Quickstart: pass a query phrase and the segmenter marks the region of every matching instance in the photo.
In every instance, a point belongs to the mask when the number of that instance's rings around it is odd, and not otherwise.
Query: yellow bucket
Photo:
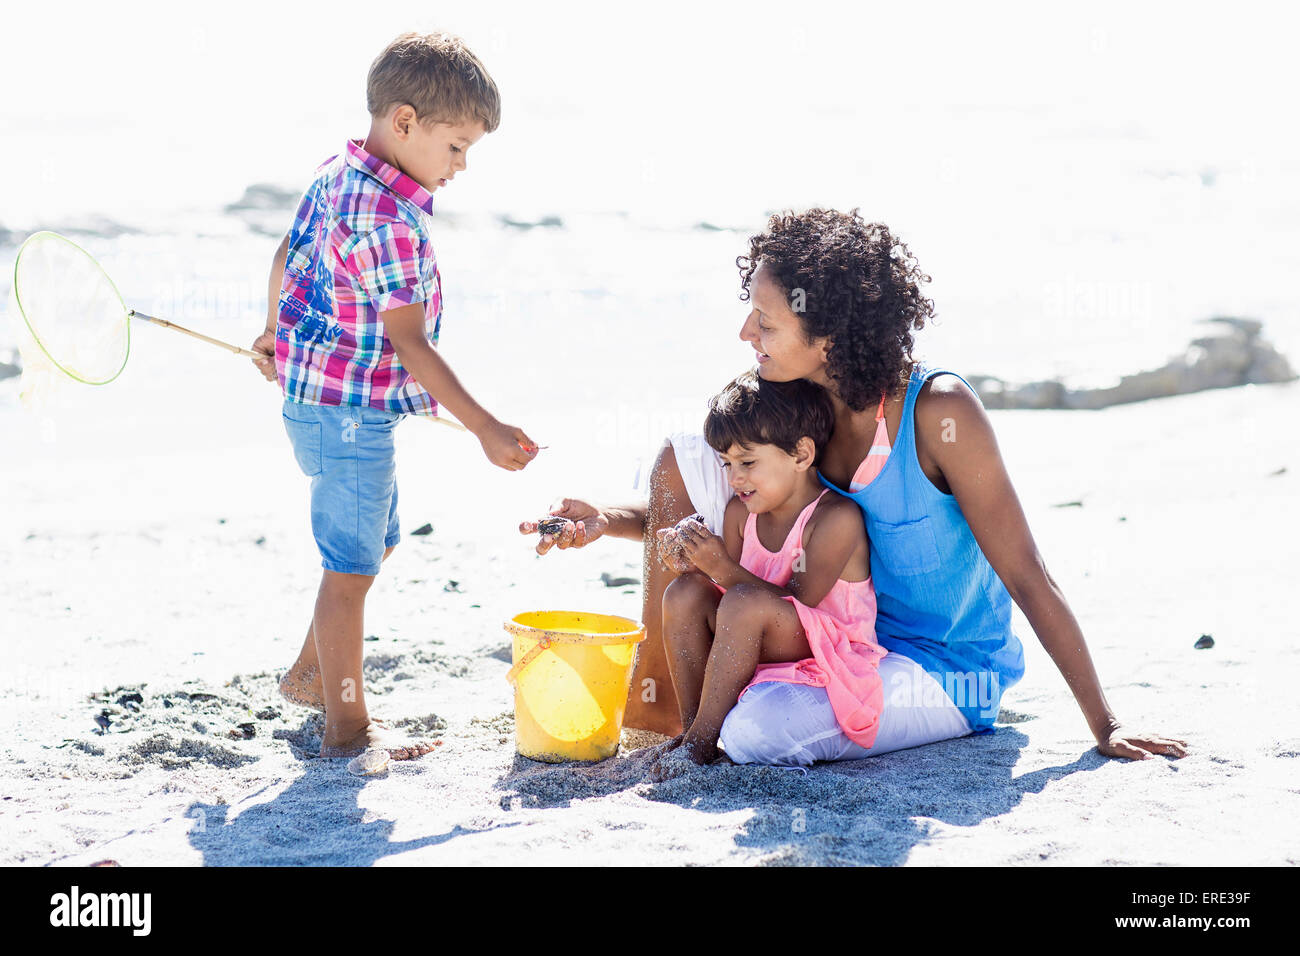
[[[544,762],[600,761],[617,753],[637,646],[645,637],[644,625],[624,617],[572,611],[537,611],[518,614],[503,626],[513,636],[512,667],[506,677],[515,689],[517,752],[526,757]]]

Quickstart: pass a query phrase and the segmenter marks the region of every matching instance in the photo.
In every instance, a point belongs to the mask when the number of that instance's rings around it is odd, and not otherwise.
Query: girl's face
[[[794,456],[775,445],[759,444],[747,447],[735,444],[720,456],[730,487],[750,513],[759,514],[770,511],[788,501],[798,487],[804,473],[813,462],[813,440],[806,438],[801,440]]]
[[[751,277],[749,289],[751,310],[740,332],[740,338],[752,345],[757,354],[759,377],[771,381],[790,381],[803,378],[830,388],[826,365],[830,339],[816,338],[810,344],[805,338],[799,316],[791,309],[791,302],[800,306],[802,297],[793,289],[790,301],[765,264],[760,264]]]

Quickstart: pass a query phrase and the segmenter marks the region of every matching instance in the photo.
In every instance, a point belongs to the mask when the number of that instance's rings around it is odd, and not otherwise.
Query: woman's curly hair
[[[849,213],[816,208],[797,214],[789,212],[772,216],[764,233],[751,237],[749,255],[736,258],[741,274],[741,301],[748,301],[751,281],[756,268],[763,263],[796,307],[806,340],[829,336],[827,372],[837,392],[850,408],[858,412],[877,402],[882,394],[894,395],[905,382],[912,362],[913,333],[934,315],[934,302],[921,294],[921,285],[930,281],[904,243],[893,236],[885,224],[865,222],[856,208]]]

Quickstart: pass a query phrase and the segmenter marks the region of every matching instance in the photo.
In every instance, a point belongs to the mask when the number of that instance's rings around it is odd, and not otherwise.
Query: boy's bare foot
[[[374,721],[370,721],[356,733],[346,738],[332,739],[327,735],[322,741],[320,758],[349,758],[357,756],[367,750],[386,750],[393,760],[415,759],[433,751],[442,741],[409,741],[381,727]]]
[[[311,665],[300,666],[296,663],[284,674],[279,683],[279,691],[282,697],[291,703],[321,712],[325,712],[325,707],[321,678],[318,667]]]

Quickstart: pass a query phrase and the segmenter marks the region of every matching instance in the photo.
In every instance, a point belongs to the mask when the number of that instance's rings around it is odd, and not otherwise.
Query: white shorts
[[[859,759],[970,734],[973,729],[936,680],[912,659],[891,651],[879,663],[884,702],[876,738],[869,749],[855,743],[842,733],[824,688],[780,682],[766,682],[750,688],[725,719],[720,735],[721,743],[729,758],[737,763],[794,766],[806,766],[818,761]]]
[[[818,760],[857,759],[971,734],[971,725],[936,680],[912,659],[892,651],[879,663],[884,703],[876,738],[871,748],[863,748],[844,735],[836,720],[824,688],[770,681],[751,688],[726,718],[719,737],[730,759],[736,762],[804,767]],[[716,453],[699,434],[680,433],[670,436],[679,471],[693,506],[714,533],[720,533],[723,513],[732,493]]]

